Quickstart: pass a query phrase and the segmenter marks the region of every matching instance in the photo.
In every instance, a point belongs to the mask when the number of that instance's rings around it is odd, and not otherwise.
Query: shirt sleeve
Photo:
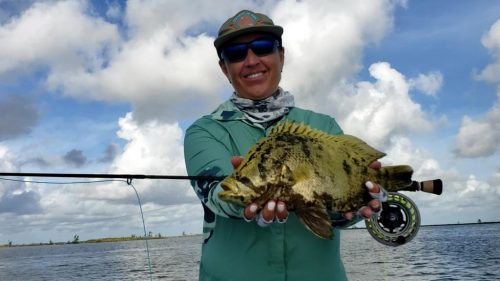
[[[216,137],[216,132],[209,132],[204,126],[192,125],[186,132],[184,143],[184,152],[187,171],[189,176],[228,176],[234,171],[230,161],[233,156],[227,144],[223,143],[220,137]],[[221,180],[192,180],[191,184],[195,192],[201,201],[204,207],[209,209],[213,214],[229,218],[242,218],[243,214],[243,207],[220,200],[218,194],[222,189],[220,184]]]

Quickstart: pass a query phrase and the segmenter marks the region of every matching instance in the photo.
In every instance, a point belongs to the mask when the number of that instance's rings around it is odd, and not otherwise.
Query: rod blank
[[[187,180],[221,180],[225,177],[209,176],[193,176],[171,175],[156,175],[134,174],[96,174],[74,173],[8,173],[0,172],[0,176],[6,176],[29,177],[49,177],[72,178],[91,178],[114,179],[164,179]]]
[[[113,179],[124,179],[128,180],[137,179],[162,179],[185,180],[205,180],[210,181],[219,180],[223,180],[226,176],[193,176],[171,175],[156,175],[134,174],[93,174],[71,173],[10,173],[0,172],[0,176],[35,177],[49,177],[72,178],[90,178]],[[441,179],[436,179],[421,182],[415,181],[409,186],[402,190],[411,191],[421,191],[441,195],[443,187]]]

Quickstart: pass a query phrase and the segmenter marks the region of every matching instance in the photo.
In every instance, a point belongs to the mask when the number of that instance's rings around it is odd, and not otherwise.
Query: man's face
[[[244,60],[235,62],[221,61],[219,63],[222,70],[232,85],[238,96],[249,99],[256,100],[262,100],[272,95],[277,90],[281,77],[281,73],[284,62],[284,49],[279,47],[278,51],[262,56],[257,56],[250,48]],[[255,39],[265,36],[261,34],[249,34],[238,37],[229,42],[229,44],[249,42]]]

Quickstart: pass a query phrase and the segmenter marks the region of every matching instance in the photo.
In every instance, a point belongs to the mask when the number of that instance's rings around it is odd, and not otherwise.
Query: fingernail
[[[274,211],[275,207],[276,207],[276,203],[273,201],[269,201],[267,205],[268,210],[270,211]]]
[[[367,181],[365,184],[366,187],[370,190],[372,190],[374,188],[374,184],[370,181]]]
[[[285,204],[281,202],[279,204],[278,202],[277,208],[278,212],[284,212],[285,208]]]
[[[364,211],[368,209],[367,207],[363,207],[359,209],[357,213],[357,214],[363,218],[365,218],[365,219],[369,217],[369,216],[366,215],[366,211]]]
[[[252,204],[250,207],[250,211],[254,213],[257,211],[258,207],[256,204]]]

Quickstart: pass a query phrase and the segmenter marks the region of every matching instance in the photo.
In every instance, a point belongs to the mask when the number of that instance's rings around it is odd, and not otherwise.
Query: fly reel
[[[370,218],[365,220],[366,227],[371,236],[381,243],[390,246],[398,246],[406,243],[412,240],[416,235],[420,227],[420,214],[416,205],[409,197],[397,192],[389,192],[387,201],[382,204],[382,213],[378,216],[373,216]]]
[[[383,244],[391,246],[398,246],[406,243],[412,240],[416,235],[420,227],[421,220],[419,211],[415,203],[409,197],[397,192],[389,192],[387,201],[382,203],[382,213],[378,216],[374,216],[365,220],[365,224],[368,231],[374,239]],[[414,181],[408,186],[398,190],[405,191],[420,191],[437,195],[441,195],[443,188],[443,182],[439,179],[418,182]]]

